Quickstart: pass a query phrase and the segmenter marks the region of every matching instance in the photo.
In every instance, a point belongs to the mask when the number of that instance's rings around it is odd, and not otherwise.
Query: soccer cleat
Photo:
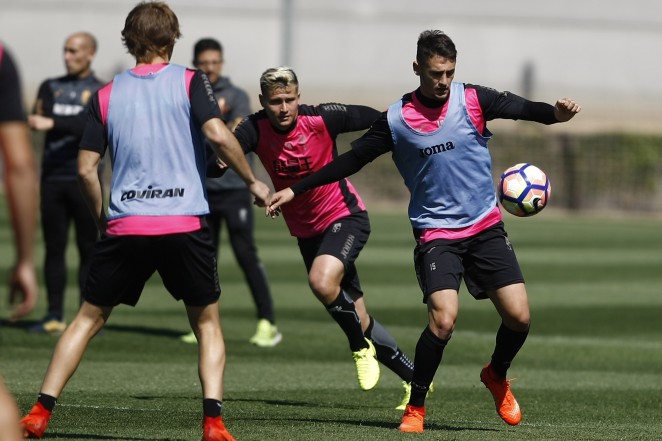
[[[380,370],[378,362],[376,358],[376,351],[373,344],[367,339],[366,340],[369,346],[353,353],[353,357],[355,362],[359,384],[362,390],[366,391],[374,388],[379,380],[380,374]]]
[[[180,341],[191,344],[197,344],[197,339],[194,333],[194,332],[191,331],[190,333],[183,335],[179,337]]]
[[[405,410],[406,406],[409,402],[411,394],[411,382],[407,382],[403,381],[402,383],[404,388],[404,395],[402,399],[400,404],[394,409],[398,410]],[[431,392],[434,392],[434,385],[435,384],[431,383],[426,396]]]
[[[403,432],[421,433],[424,431],[424,427],[425,407],[418,407],[407,404],[405,410],[401,423],[398,429]]]
[[[401,402],[395,409],[398,410],[405,410],[407,405],[409,402],[411,394],[411,383],[409,382],[404,381],[402,382],[404,389],[404,395]]]
[[[48,424],[51,417],[52,412],[48,411],[41,403],[37,402],[26,416],[20,420],[20,426],[23,430],[23,437],[28,439],[41,438],[46,430]]]
[[[266,319],[260,319],[257,325],[256,332],[249,340],[250,343],[260,347],[273,347],[282,341],[282,335],[276,326],[272,324]]]
[[[490,363],[481,370],[480,377],[481,381],[491,393],[494,399],[497,412],[502,419],[509,425],[516,425],[520,423],[522,417],[519,405],[510,389],[510,381],[503,378],[497,378],[494,374]]]
[[[237,441],[227,430],[224,424],[221,416],[215,417],[209,417],[205,416],[203,419],[203,432],[202,441]]]
[[[50,316],[46,316],[43,320],[36,324],[29,327],[27,330],[31,333],[52,334],[57,335],[62,334],[66,328],[66,323],[56,317]]]

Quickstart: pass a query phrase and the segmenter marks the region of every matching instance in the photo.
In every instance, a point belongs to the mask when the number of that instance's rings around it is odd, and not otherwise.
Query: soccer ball
[[[526,217],[535,215],[545,207],[549,199],[551,190],[551,184],[546,175],[541,169],[529,163],[519,163],[505,170],[502,175],[499,183],[498,192],[499,200],[503,208],[508,212],[519,217]]]

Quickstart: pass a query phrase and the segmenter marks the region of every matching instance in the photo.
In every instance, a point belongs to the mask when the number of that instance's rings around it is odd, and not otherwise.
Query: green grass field
[[[402,413],[393,409],[401,397],[400,380],[385,369],[378,387],[370,392],[359,391],[349,350],[341,332],[310,293],[294,238],[289,237],[282,220],[257,219],[257,234],[261,255],[271,279],[279,327],[285,336],[282,344],[272,349],[258,349],[246,343],[255,327],[254,309],[247,288],[228,248],[222,250],[220,269],[223,290],[221,311],[228,352],[225,387],[224,420],[238,440],[586,440],[662,440],[662,233],[660,220],[637,220],[566,217],[547,212],[529,220],[507,216],[507,227],[527,278],[533,321],[530,337],[510,371],[514,391],[523,410],[523,423],[510,428],[497,417],[490,394],[478,380],[480,367],[489,360],[499,321],[490,303],[475,301],[463,290],[457,329],[435,379],[436,390],[427,401],[426,433],[419,435],[403,434],[396,430]],[[103,335],[94,339],[81,365],[61,396],[45,439],[72,440],[199,440],[202,403],[196,369],[196,347],[182,343],[176,337],[188,331],[183,305],[169,298],[156,275],[146,288],[137,308],[117,307]],[[412,238],[404,212],[398,214],[372,213],[373,234],[358,263],[369,310],[396,336],[401,347],[411,356],[427,318],[411,265]],[[41,317],[46,309],[43,289],[37,311],[17,326],[2,326],[0,338],[0,369],[24,413],[36,398],[56,337],[30,334],[23,328]],[[5,269],[11,261],[9,233],[4,209],[0,226],[2,302],[1,317],[7,318]],[[66,318],[73,317],[78,300],[75,286],[76,252],[71,248]]]

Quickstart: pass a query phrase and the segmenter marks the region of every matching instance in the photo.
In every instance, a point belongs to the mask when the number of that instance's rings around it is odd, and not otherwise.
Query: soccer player
[[[17,303],[10,317],[11,322],[30,313],[37,302],[38,286],[34,262],[34,248],[37,211],[37,175],[34,157],[29,138],[28,127],[25,120],[20,79],[13,59],[0,42],[0,150],[4,164],[4,186],[7,197],[12,228],[16,261],[10,273],[9,300],[11,304]],[[19,425],[19,411],[15,400],[5,386],[0,374],[0,441],[18,441],[22,439],[22,432]]]
[[[314,294],[345,333],[355,361],[359,384],[364,391],[374,388],[379,379],[379,361],[403,379],[407,399],[413,368],[411,362],[398,346],[395,340],[378,321],[368,314],[355,263],[370,234],[369,218],[361,197],[349,181],[344,180],[310,192],[282,211],[291,235],[296,237],[308,274],[309,285]],[[295,72],[288,67],[268,68],[259,79],[261,92],[259,99],[263,109],[247,118],[236,128],[235,133],[245,152],[256,152],[277,190],[289,186],[330,162],[337,154],[336,137],[341,133],[367,129],[379,114],[377,110],[363,106],[331,103],[314,106],[300,104],[299,85]]]
[[[184,302],[189,321],[199,343],[199,373],[203,398],[203,441],[235,440],[225,428],[221,414],[225,360],[225,346],[220,324],[218,300],[220,293],[214,249],[203,217],[208,213],[204,182],[206,156],[204,138],[208,140],[220,158],[242,177],[259,204],[263,205],[269,196],[269,187],[255,178],[236,140],[221,119],[220,111],[205,74],[169,62],[176,41],[181,35],[177,17],[167,4],[160,2],[142,2],[127,15],[122,35],[123,44],[136,61],[135,67],[119,74],[93,96],[78,158],[78,172],[84,194],[101,232],[101,239],[97,242],[84,291],[84,300],[77,315],[58,340],[35,406],[21,421],[26,436],[39,438],[43,435],[58,397],[79,364],[89,342],[107,321],[114,307],[120,303],[136,305],[146,280],[157,270],[173,298]],[[104,211],[98,167],[107,146],[113,163],[108,214]]]
[[[46,80],[40,86],[32,114],[28,118],[28,124],[33,130],[45,132],[41,171],[41,221],[45,246],[44,275],[48,304],[46,315],[40,322],[27,329],[31,332],[60,334],[65,328],[64,313],[64,302],[67,273],[65,254],[68,241],[69,227],[72,221],[75,227],[76,242],[79,255],[78,284],[81,295],[89,266],[90,259],[98,234],[94,220],[87,207],[77,182],[77,164],[78,148],[86,121],[85,109],[91,96],[104,84],[94,75],[91,65],[96,53],[97,45],[95,37],[87,32],[78,32],[69,36],[65,41],[63,57],[67,75]]]
[[[521,412],[506,376],[508,368],[525,341],[530,328],[530,315],[524,280],[511,243],[504,228],[491,173],[491,159],[487,144],[491,134],[486,126],[487,121],[498,118],[527,120],[547,124],[569,121],[582,108],[571,99],[559,99],[555,105],[529,101],[513,94],[475,85],[454,82],[457,52],[453,41],[439,29],[420,33],[413,69],[420,82],[419,87],[392,104],[363,136],[352,144],[352,150],[340,156],[325,168],[273,196],[268,211],[274,216],[281,205],[291,200],[295,203],[306,196],[308,190],[349,176],[382,154],[390,153],[410,192],[409,215],[415,239],[415,269],[428,311],[429,321],[417,342],[411,394],[399,428],[402,432],[422,432],[425,413],[425,398],[454,329],[458,312],[458,291],[463,278],[470,293],[477,299],[490,298],[502,320],[491,360],[481,371],[480,379],[492,394],[499,415],[507,424],[516,425],[521,422]]]
[[[207,177],[206,182],[210,211],[207,220],[218,255],[221,230],[223,222],[227,224],[228,235],[232,250],[248,285],[257,310],[258,323],[255,334],[248,341],[259,347],[272,347],[281,342],[282,336],[275,323],[275,317],[268,279],[263,265],[258,256],[254,236],[254,216],[250,193],[242,179],[233,170],[228,170],[220,177]],[[207,75],[219,104],[225,122],[231,130],[246,116],[251,113],[248,94],[230,82],[229,78],[221,75],[224,63],[223,48],[217,40],[210,38],[205,38],[195,42],[193,64]],[[195,344],[195,335],[191,333],[181,337],[182,341]],[[246,157],[252,165],[253,154]]]

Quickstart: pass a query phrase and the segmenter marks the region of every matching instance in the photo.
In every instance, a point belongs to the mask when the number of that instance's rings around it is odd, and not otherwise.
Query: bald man
[[[63,50],[63,57],[67,75],[46,80],[41,84],[32,114],[28,118],[28,124],[34,130],[45,133],[41,171],[41,219],[45,250],[44,275],[48,304],[48,310],[43,320],[28,329],[32,332],[59,334],[67,327],[64,318],[64,303],[67,269],[65,258],[69,226],[73,221],[80,260],[78,279],[80,291],[86,277],[91,253],[98,234],[95,222],[83,198],[77,182],[77,158],[79,146],[86,120],[86,109],[89,98],[104,84],[93,74],[92,65],[97,49],[97,42],[93,35],[86,32],[77,32],[67,37]]]

